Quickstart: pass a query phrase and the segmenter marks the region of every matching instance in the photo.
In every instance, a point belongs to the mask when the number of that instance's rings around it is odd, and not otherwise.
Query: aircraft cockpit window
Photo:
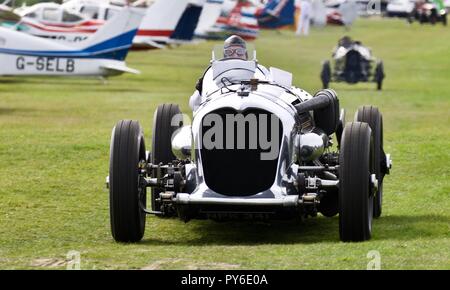
[[[118,11],[116,10],[111,9],[107,9],[105,15],[105,20],[108,20],[112,18],[116,15]]]
[[[78,15],[67,12],[69,11],[64,11],[62,21],[65,22],[77,22],[83,19],[83,18]]]
[[[33,18],[37,18],[37,14],[35,12],[31,12],[25,15],[24,16],[24,17]]]
[[[59,21],[60,12],[58,9],[50,8],[45,8],[43,11],[43,20],[48,21],[56,22]]]
[[[88,18],[93,19],[98,19],[99,17],[99,9],[98,7],[90,6],[84,6],[80,8],[80,13],[87,16]]]

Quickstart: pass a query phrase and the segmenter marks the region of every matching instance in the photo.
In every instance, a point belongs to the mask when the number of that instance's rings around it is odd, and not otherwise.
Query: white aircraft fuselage
[[[100,29],[81,45],[70,45],[30,35],[20,32],[0,27],[0,75],[40,75],[89,76],[107,76],[116,75],[126,72],[137,73],[137,71],[127,68],[124,62],[143,15],[133,8],[126,8]]]

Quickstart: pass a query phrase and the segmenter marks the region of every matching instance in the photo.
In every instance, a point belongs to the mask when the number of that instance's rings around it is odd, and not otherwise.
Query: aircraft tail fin
[[[194,32],[198,24],[200,16],[202,12],[205,2],[205,0],[194,3],[190,3],[184,12],[176,27],[174,32],[171,36],[171,39],[175,40],[186,41],[191,41],[194,36]]]
[[[164,35],[169,36],[174,32],[176,26],[180,19],[188,4],[188,0],[158,0],[150,6],[147,10],[145,17],[143,18],[140,30],[153,32],[157,32]]]
[[[94,55],[100,55],[110,59],[123,60],[125,59],[143,17],[144,16],[140,9],[131,7],[124,7],[117,15],[108,21],[94,34],[86,41],[82,43],[80,48],[85,52]]]
[[[215,24],[221,13],[222,8],[223,4],[223,0],[207,0],[201,13],[197,27],[195,31],[195,34],[201,36],[206,34],[207,30],[211,28]]]
[[[279,28],[285,26],[294,24],[294,10],[295,12],[294,0],[273,0],[275,1],[268,2],[262,10],[258,11],[257,16],[260,27],[270,29],[274,29]]]

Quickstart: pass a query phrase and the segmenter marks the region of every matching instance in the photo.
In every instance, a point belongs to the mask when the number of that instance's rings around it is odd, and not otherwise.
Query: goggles
[[[244,48],[238,47],[240,48],[228,48],[224,49],[224,57],[228,58],[234,56],[236,56],[240,58],[243,58],[247,56],[247,50]]]

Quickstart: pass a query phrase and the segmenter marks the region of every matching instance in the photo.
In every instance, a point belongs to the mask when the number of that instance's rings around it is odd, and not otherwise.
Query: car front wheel
[[[345,242],[369,240],[371,238],[373,214],[373,197],[372,182],[374,169],[373,168],[373,149],[372,132],[368,123],[354,122],[346,125],[342,136],[339,161],[339,219],[340,239]]]
[[[145,162],[145,144],[142,129],[137,121],[123,120],[117,123],[112,132],[110,152],[109,187],[110,195],[110,218],[112,234],[113,238],[119,242],[137,242],[141,240],[144,234],[145,228],[146,215],[140,206],[146,204],[146,193],[145,188],[140,188],[139,183],[140,162]]]

